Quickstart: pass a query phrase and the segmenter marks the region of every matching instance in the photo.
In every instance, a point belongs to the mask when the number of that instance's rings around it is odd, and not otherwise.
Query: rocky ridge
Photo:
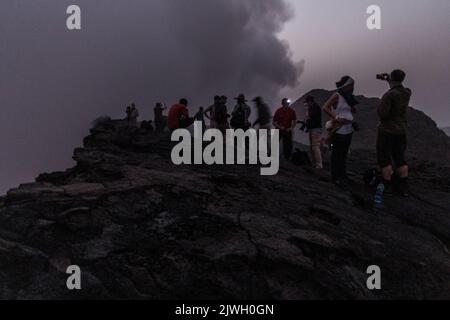
[[[405,299],[450,299],[450,169],[421,156],[421,151],[411,160],[412,194],[409,200],[394,197],[388,200],[383,208],[373,208],[372,192],[361,183],[361,172],[375,165],[372,150],[355,148],[350,157],[349,169],[354,184],[347,189],[340,189],[331,184],[327,173],[283,162],[279,174],[272,177],[261,177],[257,166],[174,166],[170,160],[171,144],[168,137],[106,121],[93,128],[81,147],[74,151],[75,167],[66,171],[40,175],[35,182],[11,190],[0,201],[0,299]],[[371,265],[379,265],[382,271],[382,291],[369,291],[366,286],[366,268]],[[69,291],[66,287],[66,267],[73,264],[80,266],[82,273],[82,290]]]

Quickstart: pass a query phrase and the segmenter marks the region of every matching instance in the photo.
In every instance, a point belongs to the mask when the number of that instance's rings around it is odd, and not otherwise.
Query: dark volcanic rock
[[[364,187],[359,177],[364,170],[373,166],[374,153],[369,150],[354,150],[351,155],[349,167],[356,183],[347,190],[336,188],[329,181],[327,172],[318,172],[283,162],[278,176],[261,177],[257,167],[184,166],[176,167],[170,161],[171,144],[168,137],[124,127],[112,122],[92,130],[91,135],[84,140],[84,147],[75,150],[76,167],[65,172],[40,175],[35,183],[24,185],[10,191],[0,202],[0,298],[42,299],[47,298],[186,299],[339,299],[450,298],[450,169],[424,162],[418,154],[412,165],[412,197],[407,200],[396,198],[388,199],[383,209],[372,209],[372,192]],[[66,290],[66,268],[72,264],[80,265],[82,272],[82,291]],[[371,265],[379,265],[382,271],[382,291],[369,291],[366,287],[366,268]]]
[[[446,128],[441,129],[445,132],[444,133],[448,134],[446,135],[450,137],[450,127],[446,127]]]

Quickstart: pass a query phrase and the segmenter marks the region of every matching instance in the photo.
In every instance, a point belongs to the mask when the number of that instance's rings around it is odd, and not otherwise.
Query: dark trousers
[[[164,131],[165,125],[166,125],[163,118],[161,117],[159,118],[155,118],[155,126],[156,132],[160,132]]]
[[[292,154],[293,144],[293,136],[292,132],[280,130],[280,141],[282,141],[283,149],[283,151],[285,159],[289,159],[290,158]]]
[[[195,118],[184,118],[179,120],[179,127],[183,129],[186,128],[187,128],[193,124],[195,120],[193,119]]]
[[[405,158],[405,154],[407,147],[407,138],[405,134],[397,135],[387,133],[380,130],[378,134],[377,145],[377,153],[378,163],[381,168],[385,168],[393,164],[393,160],[397,168],[399,168],[407,165]]]
[[[347,178],[346,163],[349,150],[352,140],[352,134],[343,135],[335,133],[331,139],[332,148],[331,161],[331,172],[333,181],[338,181]]]

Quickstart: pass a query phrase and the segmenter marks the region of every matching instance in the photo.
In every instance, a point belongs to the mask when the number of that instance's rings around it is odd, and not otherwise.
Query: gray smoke
[[[291,58],[288,46],[277,38],[277,34],[292,15],[292,9],[282,0],[135,0],[42,0],[38,1],[20,0],[7,0],[0,3],[0,95],[2,106],[0,121],[0,132],[2,151],[0,162],[0,193],[20,182],[28,181],[41,171],[61,169],[71,165],[70,156],[72,150],[86,133],[91,120],[99,115],[123,116],[125,105],[135,101],[144,117],[151,118],[153,105],[157,100],[171,104],[181,97],[189,98],[193,109],[211,102],[211,97],[216,94],[225,94],[232,97],[242,92],[249,96],[264,95],[268,101],[274,101],[282,88],[297,85],[303,64],[294,62]],[[76,3],[82,8],[82,31],[67,31],[65,23],[67,6]]]

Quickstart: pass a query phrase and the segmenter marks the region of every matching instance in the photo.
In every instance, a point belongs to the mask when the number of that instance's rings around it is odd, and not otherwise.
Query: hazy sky
[[[414,91],[412,105],[426,112],[441,126],[450,126],[450,0],[320,0],[310,1],[290,0],[296,11],[295,18],[288,23],[281,36],[289,41],[292,50],[296,59],[305,59],[305,71],[301,79],[300,92],[313,88],[321,87],[332,88],[335,81],[343,74],[351,74],[357,81],[357,91],[368,96],[380,96],[386,88],[384,83],[374,79],[377,73],[388,72],[395,68],[404,68],[408,75],[407,83]],[[372,4],[380,5],[382,12],[382,24],[383,30],[369,31],[366,26],[366,8]]]
[[[155,101],[163,101],[169,104],[182,96],[189,98],[195,106],[208,104],[212,95],[222,93],[232,97],[242,91],[249,96],[262,94],[273,104],[282,94],[295,98],[314,88],[332,88],[335,81],[346,73],[356,78],[358,93],[373,96],[382,95],[386,85],[374,79],[376,74],[399,67],[408,72],[408,84],[414,91],[413,105],[430,115],[442,126],[450,126],[450,57],[450,0],[380,0],[376,1],[356,0],[208,0],[69,0],[1,0],[0,5],[0,101],[2,108],[0,119],[0,193],[20,183],[31,181],[39,172],[61,170],[72,165],[71,155],[74,147],[79,146],[93,118],[105,114],[122,118],[124,106],[135,101],[144,117],[149,118]],[[366,7],[371,4],[381,5],[383,31],[369,31],[366,27]],[[82,31],[66,30],[66,8],[71,4],[79,4],[82,10]]]

